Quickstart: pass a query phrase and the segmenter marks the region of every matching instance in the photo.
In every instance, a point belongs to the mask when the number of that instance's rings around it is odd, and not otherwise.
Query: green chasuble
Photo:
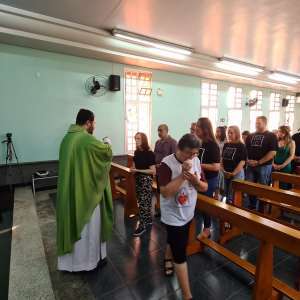
[[[59,173],[57,197],[57,250],[59,256],[72,252],[74,243],[81,238],[81,233],[85,225],[89,222],[93,212],[97,205],[100,204],[101,220],[101,238],[103,242],[110,238],[112,232],[113,216],[113,211],[112,198],[109,178],[109,174],[112,158],[112,151],[110,145],[103,143],[87,132],[83,127],[76,125],[71,125],[60,146],[59,161]]]

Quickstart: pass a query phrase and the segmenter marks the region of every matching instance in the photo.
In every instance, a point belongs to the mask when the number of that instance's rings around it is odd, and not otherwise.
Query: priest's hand
[[[105,137],[102,139],[104,143],[109,145],[112,146],[112,143],[110,138],[109,137]]]

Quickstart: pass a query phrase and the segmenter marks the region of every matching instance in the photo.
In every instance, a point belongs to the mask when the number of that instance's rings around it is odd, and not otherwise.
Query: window
[[[252,90],[250,93],[250,99],[257,99],[257,101],[254,106],[250,106],[250,131],[253,132],[255,131],[255,125],[256,119],[257,117],[262,115],[262,91]]]
[[[125,71],[125,107],[126,111],[125,130],[125,146],[127,153],[133,153],[135,149],[135,143],[134,136],[138,131],[143,132],[147,135],[150,145],[151,139],[151,103],[152,81],[152,73],[148,72],[135,71],[131,71],[127,70],[129,71]]]
[[[288,125],[292,131],[293,129],[294,123],[295,105],[295,96],[289,95],[288,94],[285,98],[289,101],[288,105],[285,109],[285,125]]]
[[[269,130],[273,130],[278,129],[279,124],[280,120],[280,108],[281,104],[280,101],[281,95],[278,93],[274,93],[273,91],[270,96],[270,104],[269,123],[268,128],[269,126]]]
[[[228,126],[233,125],[235,125],[241,128],[242,122],[242,88],[230,87],[229,90],[227,97],[228,115]]]
[[[218,119],[217,98],[217,84],[205,82],[202,83],[201,94],[201,116],[204,117],[208,117],[212,123],[213,127],[215,128],[217,124]]]

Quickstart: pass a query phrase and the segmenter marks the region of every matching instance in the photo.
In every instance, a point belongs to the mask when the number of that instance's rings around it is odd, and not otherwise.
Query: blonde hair
[[[242,142],[240,129],[239,128],[238,126],[232,125],[233,126],[229,126],[227,132],[231,129],[232,130],[235,132],[236,140],[238,142]]]
[[[288,126],[285,125],[281,126],[277,129],[284,133],[284,135],[285,135],[283,139],[286,145],[288,145],[292,142],[292,138],[290,132],[291,130],[289,126]]]

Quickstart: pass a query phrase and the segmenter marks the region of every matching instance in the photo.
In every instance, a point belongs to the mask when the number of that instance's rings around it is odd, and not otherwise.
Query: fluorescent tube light
[[[126,40],[138,43],[143,45],[150,46],[155,48],[164,50],[177,53],[184,55],[188,55],[192,54],[192,49],[190,48],[162,41],[144,36],[132,33],[117,29],[113,29],[112,34],[116,37]]]
[[[183,60],[187,57],[185,55],[173,52],[160,49],[156,48],[150,48],[151,52],[157,55],[160,55],[164,57],[178,59]]]
[[[289,75],[282,73],[276,72],[272,72],[274,73],[269,74],[269,78],[273,80],[290,84],[297,84],[300,80],[300,78],[295,76]]]
[[[223,58],[214,64],[217,66],[217,67],[225,70],[243,74],[254,76],[256,76],[260,73],[264,71],[264,69],[260,67],[255,66],[250,64],[239,62]]]

